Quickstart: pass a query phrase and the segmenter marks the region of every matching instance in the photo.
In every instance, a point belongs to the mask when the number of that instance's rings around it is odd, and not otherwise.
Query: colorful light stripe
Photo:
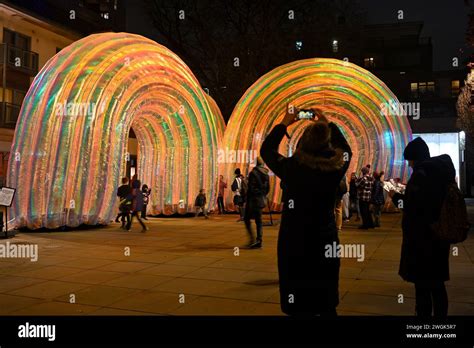
[[[404,147],[411,139],[411,129],[406,116],[401,113],[398,100],[385,84],[370,72],[352,63],[333,59],[324,59],[317,58],[297,61],[279,67],[264,75],[251,86],[237,104],[229,120],[223,143],[223,149],[238,151],[259,151],[264,138],[276,124],[280,123],[285,113],[286,104],[290,103],[300,108],[318,107],[324,109],[328,119],[338,125],[351,144],[353,156],[348,174],[359,169],[366,164],[371,164],[375,170],[384,170],[387,178],[406,178],[407,169],[403,156]],[[289,145],[286,139],[281,144],[280,153],[288,156],[292,154],[299,138],[311,121],[300,121],[289,128],[289,134],[294,137]],[[269,199],[273,209],[280,209],[281,193],[279,179],[271,176],[271,188]],[[240,167],[245,176],[253,165],[248,163],[230,163],[226,160],[225,164],[220,163],[220,169],[226,177],[231,178],[236,167]],[[232,198],[229,194],[225,203],[230,204]]]
[[[51,58],[35,78],[26,96],[20,113],[10,157],[8,185],[17,189],[12,211],[15,227],[39,228],[44,227],[77,226],[81,224],[107,224],[116,212],[116,191],[121,177],[125,175],[128,133],[131,126],[138,138],[138,178],[152,188],[150,213],[184,213],[192,210],[194,199],[200,188],[206,188],[210,203],[216,199],[215,183],[217,179],[217,151],[223,131],[223,121],[216,105],[211,102],[190,70],[178,56],[156,42],[137,35],[122,33],[103,33],[89,36],[70,45]]]

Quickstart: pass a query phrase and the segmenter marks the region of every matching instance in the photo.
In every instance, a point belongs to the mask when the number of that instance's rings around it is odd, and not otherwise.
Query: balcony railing
[[[6,64],[11,67],[24,71],[29,74],[33,76],[37,74],[38,70],[38,53],[30,51],[25,50],[5,43],[0,43],[0,64]],[[5,50],[6,52],[6,62],[5,59]]]
[[[4,102],[0,102],[0,128],[9,128],[14,129],[18,118],[21,106],[9,103]]]

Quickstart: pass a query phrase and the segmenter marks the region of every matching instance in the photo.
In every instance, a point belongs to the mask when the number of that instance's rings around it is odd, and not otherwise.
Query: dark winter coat
[[[357,191],[356,180],[358,179],[352,179],[351,177],[349,187],[349,191],[350,199],[353,200],[357,200]]]
[[[117,196],[119,197],[120,201],[119,210],[123,213],[129,213],[131,208],[132,208],[132,191],[131,187],[127,184],[124,184],[119,187],[117,191]]]
[[[286,132],[286,126],[281,124],[275,126],[263,143],[261,150],[261,156],[270,169],[282,180],[283,196],[284,204],[278,240],[278,263],[281,303],[282,311],[288,314],[313,313],[334,309],[339,304],[338,287],[340,260],[336,258],[325,258],[325,246],[334,242],[339,243],[334,212],[336,191],[349,165],[352,154],[349,145],[335,124],[329,124],[332,135],[332,150],[328,149],[312,154],[305,154],[301,156],[285,157],[278,153],[279,145]],[[294,303],[289,303],[290,296]]]
[[[268,171],[265,167],[261,166],[255,166],[249,174],[248,179],[248,184],[246,200],[247,205],[245,209],[252,217],[255,213],[259,213],[261,209],[264,208],[260,205],[266,204],[266,197],[269,191],[269,180]]]
[[[372,203],[376,205],[383,205],[385,201],[383,189],[383,182],[380,180],[375,180],[374,183],[372,195]]]
[[[455,181],[455,170],[451,159],[448,155],[436,156],[415,164],[412,174],[407,184],[404,196],[396,193],[393,198],[394,205],[399,206],[402,202],[403,214],[402,222],[403,236],[399,274],[405,281],[431,283],[449,280],[449,244],[436,239],[430,225],[438,219],[445,194],[446,184]]]
[[[131,187],[127,184],[126,184],[119,186],[119,188],[117,190],[117,196],[121,199],[127,198],[130,197],[131,191]]]
[[[248,184],[247,181],[243,175],[238,175],[236,177],[231,185],[231,189],[234,193],[233,204],[243,206],[246,200],[246,196],[248,188]],[[240,182],[240,185],[237,179],[239,178]]]
[[[343,178],[340,182],[340,183],[336,191],[336,200],[338,201],[342,200],[344,194],[347,193],[348,189],[346,179],[344,176]]]
[[[195,207],[204,207],[206,204],[207,198],[206,200],[206,195],[204,193],[200,193],[196,196],[195,203]]]

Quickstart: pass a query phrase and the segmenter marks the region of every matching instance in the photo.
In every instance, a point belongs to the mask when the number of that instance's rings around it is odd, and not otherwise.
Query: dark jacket
[[[374,183],[372,195],[371,199],[373,204],[378,205],[383,205],[385,201],[383,190],[383,182],[380,180],[374,180]]]
[[[266,202],[266,197],[269,191],[269,178],[268,171],[265,167],[261,166],[255,166],[249,174],[248,179],[248,183],[246,199],[247,205],[245,209],[252,213],[260,211],[262,207],[258,205],[262,202]]]
[[[345,175],[340,182],[338,187],[336,191],[336,200],[340,201],[341,200],[342,200],[344,194],[347,193],[348,189],[346,180]]]
[[[119,186],[119,188],[117,190],[117,196],[121,199],[123,199],[129,197],[131,193],[131,187],[127,184],[126,184]]]
[[[282,311],[288,314],[305,313],[316,313],[335,308],[339,302],[338,295],[338,284],[340,260],[336,258],[325,258],[325,246],[334,242],[339,243],[335,221],[334,211],[336,191],[349,165],[352,152],[347,142],[335,124],[330,123],[333,150],[325,150],[312,154],[296,155],[287,158],[278,153],[278,147],[286,132],[286,127],[281,124],[275,126],[263,143],[261,150],[261,156],[268,166],[282,181],[284,203],[278,241],[278,263],[281,303]],[[289,295],[294,295],[294,303],[289,303],[288,299]]]
[[[357,200],[357,191],[356,180],[358,179],[352,179],[351,177],[349,185],[349,191],[350,199],[353,200]]]
[[[204,207],[206,204],[207,198],[206,200],[206,195],[204,193],[200,193],[196,196],[195,203],[195,207]]]
[[[437,241],[429,225],[438,220],[447,184],[455,181],[455,170],[451,159],[448,155],[436,156],[416,164],[406,187],[405,195],[395,194],[392,199],[395,205],[399,207],[402,202],[403,213],[402,224],[403,236],[399,274],[405,280],[411,282],[425,282],[429,283],[449,280],[449,243]]]
[[[231,189],[234,193],[233,203],[236,205],[242,205],[242,207],[246,200],[246,196],[248,188],[248,183],[244,176],[240,174],[241,175],[239,175],[235,177],[233,182],[231,185]],[[240,180],[240,186],[238,181],[238,177]]]
[[[127,184],[124,184],[119,187],[117,191],[117,196],[119,197],[120,201],[119,210],[123,213],[129,213],[131,208],[132,208],[132,191],[131,187]]]

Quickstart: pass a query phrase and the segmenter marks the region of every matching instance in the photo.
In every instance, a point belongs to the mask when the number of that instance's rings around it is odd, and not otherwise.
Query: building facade
[[[356,49],[344,50],[344,42],[339,42],[340,50],[334,55],[340,59],[348,58],[352,62],[370,71],[384,82],[392,91],[408,110],[408,118],[413,134],[420,136],[428,142],[433,154],[449,153],[455,162],[458,183],[462,190],[468,194],[470,190],[469,171],[464,160],[462,134],[458,122],[456,103],[469,69],[458,60],[453,60],[453,65],[451,70],[437,71],[433,69],[433,44],[430,37],[422,37],[423,22],[401,22],[385,24],[366,25],[363,30],[361,44]]]
[[[95,32],[123,30],[125,25],[125,14],[123,6],[119,7],[118,0],[111,1],[105,0],[45,0],[41,1],[23,0],[13,0],[0,2],[0,135],[0,186],[5,184],[5,173],[16,124],[23,100],[34,78],[48,60],[65,47],[85,36]]]
[[[8,162],[9,153],[17,120],[23,100],[35,76],[44,64],[61,49],[81,37],[78,34],[31,15],[15,7],[4,4],[0,4],[0,101],[0,185],[5,184],[5,172]]]

